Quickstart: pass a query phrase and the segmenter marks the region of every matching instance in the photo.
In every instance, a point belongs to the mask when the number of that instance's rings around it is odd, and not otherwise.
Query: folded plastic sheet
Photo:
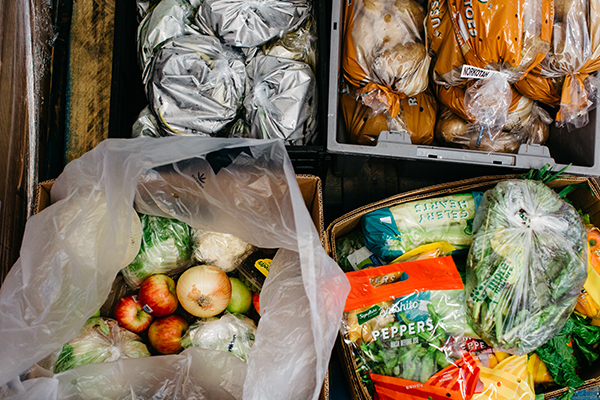
[[[195,34],[175,38],[165,44],[152,61],[146,91],[151,108],[159,124],[170,134],[212,136],[235,118],[237,111],[241,106],[246,87],[246,71],[242,53],[222,43],[214,37]]]
[[[226,42],[233,46],[248,48],[260,46],[277,37],[282,37],[287,33],[296,29],[310,15],[310,2],[306,0],[260,0],[256,1],[236,0],[206,0],[201,5],[196,15],[196,25],[202,27],[204,31],[212,31]]]
[[[290,145],[304,145],[312,143],[316,137],[317,117],[317,95],[316,80],[312,69],[305,63],[278,57],[259,55],[250,62],[247,67],[249,85],[251,89],[245,99],[246,118],[251,128],[251,136],[255,138],[280,138]]]
[[[284,145],[280,140],[265,141],[182,137],[170,137],[158,140],[149,138],[104,141],[92,151],[69,163],[54,185],[51,195],[53,204],[28,220],[20,259],[13,267],[0,291],[0,390],[6,389],[8,381],[23,392],[46,387],[49,398],[147,398],[156,397],[214,399],[317,398],[325,375],[349,286],[339,267],[327,256],[305,205]],[[82,366],[51,378],[36,378],[20,384],[17,378],[34,364],[62,347],[103,304],[126,254],[133,201],[140,212],[179,219],[195,228],[231,234],[259,247],[280,249],[274,258],[261,295],[262,316],[247,368],[233,354],[190,349],[181,354]]]

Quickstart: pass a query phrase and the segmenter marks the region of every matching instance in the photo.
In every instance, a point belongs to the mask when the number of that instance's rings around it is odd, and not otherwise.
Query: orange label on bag
[[[468,353],[463,353],[461,359],[454,364],[440,371],[427,380],[425,383],[421,383],[398,378],[372,374],[370,376],[375,386],[376,396],[379,400],[439,400],[456,399],[467,400],[471,399],[476,389],[479,378],[479,374],[480,368],[476,359]]]
[[[352,287],[347,298],[344,310],[345,312],[359,309],[416,292],[440,290],[461,290],[465,288],[451,256],[407,262],[345,273]],[[383,285],[374,285],[373,282],[378,279],[398,272],[404,272],[408,276],[406,280],[397,281]]]

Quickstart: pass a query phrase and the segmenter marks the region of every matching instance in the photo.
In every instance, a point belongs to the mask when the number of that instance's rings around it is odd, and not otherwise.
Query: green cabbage
[[[54,367],[54,373],[60,373],[82,365],[114,361],[120,358],[134,358],[151,356],[148,349],[139,336],[119,326],[116,320],[93,317],[88,320],[77,336],[64,345],[56,363]]]
[[[130,286],[136,288],[149,276],[155,274],[175,274],[182,271],[191,265],[191,239],[189,226],[179,220],[141,214],[140,216],[143,232],[140,250],[135,259],[122,271],[126,282]]]

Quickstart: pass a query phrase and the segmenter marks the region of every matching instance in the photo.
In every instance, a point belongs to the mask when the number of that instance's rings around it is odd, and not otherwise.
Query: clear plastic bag
[[[316,80],[312,69],[306,64],[302,62],[278,57],[259,55],[247,65],[248,83],[251,88],[245,99],[246,119],[251,127],[251,137],[258,138],[283,139],[288,145],[304,145],[312,143],[316,139],[317,117],[317,95]]]
[[[265,45],[262,48],[264,54],[267,55],[285,58],[303,62],[307,64],[316,72],[317,60],[317,27],[315,19],[310,15],[303,24],[297,29],[288,33],[281,38]]]
[[[190,326],[182,339],[182,347],[186,348],[191,347],[198,347],[206,349],[223,351],[231,353],[245,362],[248,362],[250,351],[255,339],[256,327],[253,321],[249,318],[241,314],[232,314],[226,311],[225,314],[219,318],[212,318],[204,320],[199,320]]]
[[[213,32],[225,42],[233,46],[245,48],[251,48],[260,46],[277,37],[282,37],[289,32],[294,31],[310,14],[310,2],[306,0],[261,0],[248,2],[243,0],[205,0],[196,14],[196,24]]]
[[[400,98],[416,96],[427,88],[430,60],[425,43],[423,28],[426,11],[419,3],[413,0],[399,0],[395,2],[387,2],[380,0],[358,0],[346,3],[344,22],[345,26],[343,49],[342,66],[346,79],[356,87],[363,87],[363,93],[375,92],[377,96],[364,99],[366,106],[374,107],[381,98],[386,98],[388,103],[387,108],[392,119],[399,113]]]
[[[82,365],[115,361],[121,358],[132,358],[149,357],[150,353],[138,335],[120,326],[116,320],[96,317],[88,320],[78,334],[63,346],[53,369],[55,373],[63,372]]]
[[[198,230],[193,230],[192,237],[193,260],[201,264],[206,264],[218,267],[225,272],[230,272],[236,269],[244,260],[249,255],[257,248],[232,235]]]
[[[407,395],[419,399],[436,392],[436,382],[450,379],[458,381],[459,385],[448,385],[445,389],[447,393],[460,385],[464,398],[469,398],[475,389],[476,379],[468,378],[469,372],[457,376],[452,372],[458,360],[450,357],[454,340],[462,335],[467,329],[463,284],[451,257],[443,257],[386,266],[348,273],[351,290],[345,305],[342,323],[342,334],[355,359],[358,375],[369,391],[385,398],[402,398]],[[421,388],[416,393],[413,388]],[[431,378],[438,374],[438,378]]]
[[[246,73],[243,55],[238,51],[220,42],[217,38],[195,34],[178,37],[165,44],[154,58],[151,65],[150,78],[146,86],[146,91],[150,105],[160,124],[168,131],[177,134],[212,136],[235,118],[242,103],[246,88]]]
[[[107,297],[127,251],[133,202],[142,213],[177,219],[199,229],[229,233],[262,248],[280,248],[272,263],[260,297],[262,316],[247,365],[229,353],[192,348],[180,354],[81,366],[52,378],[34,379],[22,390],[57,386],[61,397],[148,398],[174,394],[184,398],[239,399],[294,398],[317,399],[339,328],[344,302],[349,289],[347,279],[326,253],[306,207],[284,145],[280,140],[267,141],[182,137],[169,137],[158,140],[149,138],[104,141],[91,151],[68,164],[51,189],[52,205],[28,220],[20,260],[13,266],[0,290],[0,386],[11,381],[70,340],[101,306]]]
[[[426,24],[435,60],[433,79],[439,85],[448,85],[460,90],[442,92],[441,101],[461,117],[479,125],[480,129],[479,142],[484,134],[492,141],[499,135],[507,119],[511,103],[511,89],[509,84],[520,80],[528,72],[539,64],[550,47],[551,34],[552,4],[547,0],[518,0],[491,7],[482,2],[433,2],[430,6],[430,13]],[[467,84],[465,79],[472,79],[473,83]],[[437,88],[438,96],[441,88]]]
[[[139,252],[133,261],[121,271],[127,285],[138,289],[146,278],[155,274],[166,274],[173,275],[181,272],[192,264],[191,257],[192,253],[190,229],[186,224],[174,219],[142,214],[140,218],[143,233]]]
[[[476,81],[473,85],[466,89],[464,99],[466,115],[480,126],[480,136],[485,134],[492,140],[500,132],[507,121],[509,109],[511,103],[512,97],[511,89],[506,76],[502,74],[495,73],[490,75],[486,78]]]
[[[467,306],[469,321],[477,334],[494,348],[518,355],[529,353],[545,343],[559,332],[572,312],[587,275],[586,231],[581,218],[573,206],[560,199],[554,191],[541,182],[529,180],[510,180],[500,183],[486,192],[475,218],[473,226],[473,241],[467,261]]]

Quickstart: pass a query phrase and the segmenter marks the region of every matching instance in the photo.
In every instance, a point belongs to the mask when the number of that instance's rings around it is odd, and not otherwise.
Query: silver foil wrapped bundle
[[[292,145],[305,145],[310,143],[315,139],[317,123],[317,95],[315,77],[311,68],[303,62],[270,56],[258,55],[247,65],[248,83],[251,88],[245,100],[246,118],[250,125],[251,137],[258,138],[280,138]]]
[[[287,33],[296,29],[310,14],[310,4],[308,0],[205,0],[196,14],[196,25],[212,31],[230,45],[247,48],[260,46],[277,37],[282,37]]]
[[[311,15],[298,29],[288,33],[279,39],[262,46],[263,53],[266,55],[281,57],[306,62],[315,72],[317,61],[317,35],[316,22]]]
[[[138,28],[137,36],[138,52],[138,62],[143,72],[143,79],[146,84],[147,81],[148,67],[154,55],[160,50],[161,46],[169,40],[173,38],[187,34],[195,33],[189,24],[193,22],[193,17],[198,4],[198,0],[189,1],[187,0],[162,0],[152,8],[149,0],[148,4],[138,3],[138,7],[142,6],[147,8],[145,15]],[[143,8],[138,12],[143,13]]]
[[[212,136],[235,118],[237,110],[241,107],[245,91],[246,77],[244,58],[240,52],[220,42],[217,38],[195,34],[178,37],[165,44],[154,58],[151,67],[150,78],[146,86],[146,90],[151,109],[162,127],[176,134]]]
[[[151,137],[156,138],[160,137],[165,136],[161,130],[155,117],[147,105],[140,113],[132,128],[132,138],[145,137]]]

